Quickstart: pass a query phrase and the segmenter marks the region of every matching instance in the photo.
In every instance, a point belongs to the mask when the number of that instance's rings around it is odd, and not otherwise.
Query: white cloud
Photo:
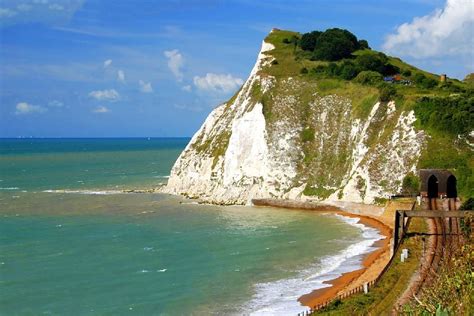
[[[29,23],[38,23],[55,26],[66,25],[74,16],[76,11],[80,9],[86,0],[56,0],[52,1],[42,0],[5,0],[0,2],[0,19],[2,23],[2,27],[11,25]]]
[[[192,89],[191,85],[186,85],[181,88],[183,91],[190,92],[192,91]]]
[[[95,110],[94,108],[92,112],[97,113],[107,113],[111,111],[106,107],[104,106],[99,106],[95,108]]]
[[[21,4],[17,6],[17,9],[20,11],[30,11],[33,7],[32,5],[26,4]]]
[[[169,51],[164,51],[165,58],[166,56],[168,60],[168,66],[171,71],[179,82],[183,79],[183,75],[181,69],[183,67],[184,63],[184,59],[180,52],[176,49]]]
[[[51,101],[48,104],[49,107],[63,107],[64,104],[61,101],[55,100]]]
[[[140,90],[141,92],[146,93],[152,93],[153,91],[153,89],[150,82],[144,82],[143,80],[139,80]]]
[[[60,11],[64,10],[64,7],[62,5],[56,4],[51,4],[50,6],[49,4],[49,9],[51,10],[55,10]]]
[[[120,99],[120,96],[118,92],[114,89],[110,89],[108,90],[99,90],[93,91],[89,93],[89,96],[98,100],[103,101],[103,100],[112,102]]]
[[[46,111],[46,109],[40,106],[34,105],[32,105],[26,102],[21,102],[16,105],[16,110],[15,114],[20,115],[24,114],[37,113],[41,113]]]
[[[16,11],[6,8],[0,8],[0,18],[7,18],[15,16],[17,13]]]
[[[109,67],[112,63],[112,60],[110,59],[106,60],[105,60],[103,64],[104,68],[105,68]]]
[[[125,74],[123,70],[118,70],[117,73],[117,80],[122,83],[125,83]]]
[[[229,74],[220,74],[208,73],[203,77],[195,76],[193,80],[196,87],[201,90],[205,90],[209,91],[226,93],[234,91],[238,88],[243,84],[243,80],[239,78],[236,78]]]
[[[406,55],[418,58],[435,57],[440,56],[453,55],[464,56],[473,54],[474,40],[474,2],[471,0],[447,0],[445,6],[442,10],[438,9],[429,15],[414,18],[412,22],[403,24],[398,27],[395,33],[388,35],[382,47],[388,52],[399,55]]]

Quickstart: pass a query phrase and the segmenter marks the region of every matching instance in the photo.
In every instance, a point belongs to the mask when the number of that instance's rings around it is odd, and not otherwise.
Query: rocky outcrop
[[[397,108],[395,102],[382,103],[373,101],[365,115],[361,115],[351,99],[337,94],[321,94],[321,83],[317,80],[308,80],[301,76],[273,76],[269,70],[277,64],[272,55],[273,45],[264,41],[257,61],[248,79],[238,93],[228,102],[214,109],[179,157],[172,170],[167,186],[163,188],[164,192],[198,198],[205,202],[223,204],[248,204],[253,198],[277,198],[331,200],[371,203],[377,198],[396,193],[400,190],[403,177],[410,171],[414,171],[425,140],[424,133],[414,128],[414,113]]]

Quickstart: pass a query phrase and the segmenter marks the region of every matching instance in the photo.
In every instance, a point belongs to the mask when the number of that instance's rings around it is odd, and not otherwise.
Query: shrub
[[[403,194],[409,195],[412,196],[416,196],[419,190],[419,185],[420,185],[418,177],[412,173],[408,173],[403,179],[402,186],[402,190]]]
[[[418,100],[414,108],[416,116],[422,127],[429,128],[440,131],[447,132],[454,135],[461,134],[466,134],[474,129],[474,111],[472,110],[474,107],[474,97],[473,93],[464,93],[456,97],[424,97]]]
[[[395,97],[397,93],[395,88],[393,85],[387,84],[384,83],[379,86],[379,100],[383,102],[387,102],[391,100]]]
[[[322,65],[319,65],[315,67],[311,70],[315,73],[325,73],[326,71],[326,67]]]
[[[358,43],[359,49],[372,49],[369,46],[367,41],[365,40],[359,40]]]
[[[308,73],[308,69],[305,67],[303,67],[300,71],[301,74],[307,74]]]
[[[345,58],[352,58],[351,53],[359,49],[370,49],[367,40],[358,40],[356,36],[347,30],[336,28],[332,28],[323,32],[315,31],[303,34],[299,43],[300,47],[304,50],[314,52],[313,59],[318,60],[336,61]]]
[[[293,35],[293,36],[290,37],[292,38],[285,38],[281,41],[285,44],[292,44],[297,45],[298,43],[299,38],[297,36]]]
[[[362,71],[356,76],[354,80],[359,83],[366,85],[375,85],[383,81],[383,77],[380,73],[373,71]]]
[[[322,32],[318,31],[311,31],[313,32],[303,34],[303,35],[299,43],[301,48],[304,50],[310,51],[314,51],[315,48],[319,37]]]
[[[384,75],[393,75],[400,72],[399,68],[389,63],[389,59],[386,55],[382,53],[376,54],[365,54],[357,56],[356,61],[357,66],[362,70],[373,71],[378,72]]]
[[[315,138],[315,131],[314,129],[309,127],[309,128],[304,129],[301,133],[301,138],[303,142],[313,141]]]
[[[353,79],[358,73],[358,70],[356,66],[351,62],[346,61],[338,68],[340,68],[338,72],[339,72],[339,77],[343,78],[341,79],[349,80]]]
[[[387,59],[385,55],[375,54],[364,54],[356,57],[356,64],[363,70],[373,71],[381,73],[383,73],[385,63],[387,62]]]
[[[403,71],[402,74],[402,75],[406,77],[410,77],[412,74],[411,70],[407,69]]]
[[[434,87],[438,84],[438,81],[434,79],[426,77],[425,75],[421,73],[417,73],[414,77],[414,81],[419,87],[427,89],[430,89]]]
[[[338,76],[339,72],[339,68],[337,64],[333,62],[332,62],[328,64],[328,65],[325,69],[326,74],[329,76]]]
[[[337,64],[333,62],[329,63],[327,67],[320,65],[313,70],[317,73],[324,73],[330,77],[336,77],[347,80],[351,80],[357,75],[359,71],[356,65],[349,61],[344,61],[341,65],[337,65]]]
[[[414,82],[419,85],[420,84],[426,79],[425,75],[421,73],[416,73],[413,78]]]
[[[399,67],[393,65],[389,63],[387,63],[383,66],[382,70],[382,74],[387,75],[394,75],[400,73],[400,71]]]
[[[459,209],[460,210],[474,210],[474,199],[472,196],[465,201]]]
[[[461,87],[457,85],[455,85],[451,82],[448,81],[441,84],[440,84],[439,88],[442,90],[448,91],[454,93],[459,93],[466,92],[466,90]]]
[[[356,50],[369,48],[367,41],[363,40],[357,40],[357,37],[349,31],[337,28],[329,29],[323,32],[315,31],[304,34],[299,42],[300,47],[304,50],[314,52],[312,59],[315,60],[319,60],[336,61],[345,58],[352,58],[351,54]]]
[[[334,29],[329,29],[319,35],[314,51],[314,56],[318,59],[322,60],[335,61],[345,58],[350,58],[352,53],[353,52],[358,49],[358,42],[356,36],[349,32],[349,31],[337,28],[332,28]]]
[[[423,88],[430,89],[436,87],[438,85],[438,81],[434,79],[430,78],[426,78],[422,81],[421,86]]]
[[[472,243],[468,242],[453,251],[451,257],[444,260],[436,273],[432,283],[430,286],[423,287],[417,295],[416,300],[404,306],[405,311],[401,314],[412,315],[471,315],[474,307],[474,248]]]

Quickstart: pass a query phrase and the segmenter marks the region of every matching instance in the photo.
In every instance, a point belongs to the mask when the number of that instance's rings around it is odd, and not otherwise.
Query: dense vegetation
[[[456,135],[461,134],[466,134],[473,130],[474,130],[474,91],[470,91],[465,93],[453,96],[443,97],[421,97],[414,107],[416,116],[418,119],[421,126],[425,129],[431,129]]]
[[[390,57],[382,53],[371,50],[366,40],[358,40],[356,36],[347,30],[335,28],[324,31],[313,31],[300,35],[293,32],[291,36],[283,38],[282,43],[292,46],[291,51],[296,60],[302,60],[305,66],[299,69],[299,74],[306,75],[354,81],[361,84],[373,86],[382,89],[380,85],[386,76],[391,83],[391,77],[397,75],[395,82],[414,87],[418,90],[430,90],[435,89],[441,92],[461,93],[466,91],[466,86],[455,80],[448,80],[444,82],[440,82],[438,77],[406,64],[397,58]],[[315,61],[315,67],[308,67],[303,60]],[[467,76],[465,82],[473,81]],[[389,97],[396,96],[392,92]],[[274,61],[278,65],[278,60]]]
[[[469,133],[474,130],[474,95],[472,91],[460,94],[448,96],[425,96],[417,99],[414,105],[415,114],[417,118],[418,127],[426,131],[429,136],[426,150],[423,152],[418,165],[419,168],[431,168],[450,169],[456,176],[459,195],[464,198],[474,197],[474,160],[471,149],[468,144]]]
[[[404,307],[404,313],[411,315],[471,315],[474,310],[474,248],[472,242],[468,241],[465,245],[461,246],[457,251],[453,253],[453,257],[444,262],[433,283],[430,287],[423,288],[416,299]]]
[[[402,193],[406,195],[415,196],[418,194],[419,190],[420,184],[418,176],[412,173],[408,173],[404,178],[402,184]]]
[[[345,58],[350,58],[352,53],[357,50],[369,48],[366,40],[358,40],[356,36],[349,31],[337,28],[332,28],[323,32],[317,31],[313,31],[302,35],[299,45],[303,50],[313,52],[312,58],[315,60],[319,60],[336,61]]]

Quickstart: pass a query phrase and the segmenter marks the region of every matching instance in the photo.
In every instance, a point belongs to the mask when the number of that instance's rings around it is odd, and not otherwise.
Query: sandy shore
[[[367,212],[371,215],[365,215],[358,209],[356,214],[349,212],[347,207],[344,211],[333,205],[327,205],[295,201],[267,200],[253,200],[254,204],[258,206],[270,206],[324,212],[329,212],[348,217],[359,218],[359,223],[379,230],[386,238],[378,241],[373,244],[378,248],[364,257],[362,263],[363,268],[346,273],[335,279],[323,282],[332,286],[315,290],[308,294],[302,296],[297,300],[302,304],[311,308],[332,299],[338,295],[345,293],[377,278],[384,268],[390,259],[390,242],[392,235],[392,229],[380,215],[374,215],[373,211]]]

